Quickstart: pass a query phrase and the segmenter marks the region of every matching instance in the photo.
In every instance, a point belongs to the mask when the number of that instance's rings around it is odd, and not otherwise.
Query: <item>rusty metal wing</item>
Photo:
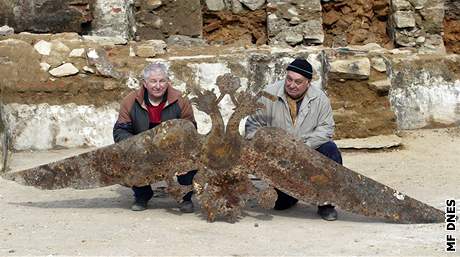
[[[184,120],[174,120],[163,123],[155,128],[131,137],[118,143],[62,160],[26,170],[4,174],[6,178],[25,185],[33,186],[43,189],[57,189],[70,187],[77,189],[84,189],[102,187],[117,184],[122,184],[127,186],[144,185],[163,180],[170,180],[176,174],[196,169],[196,165],[199,154],[201,140],[195,128],[191,122]]]
[[[241,155],[241,165],[254,172],[256,176],[267,182],[274,187],[308,203],[320,205],[326,203],[332,203],[344,210],[363,215],[383,218],[402,223],[424,223],[441,222],[445,219],[442,211],[421,202],[365,176],[355,172],[327,158],[318,152],[305,146],[301,141],[296,140],[281,129],[273,128],[263,128],[259,130],[251,141],[247,142]]]

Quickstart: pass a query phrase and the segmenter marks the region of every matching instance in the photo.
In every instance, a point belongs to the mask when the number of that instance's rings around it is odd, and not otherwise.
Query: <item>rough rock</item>
[[[135,21],[137,25],[136,32],[136,40],[148,40],[153,39],[164,40],[172,35],[182,35],[194,37],[201,37],[203,30],[203,20],[202,9],[200,0],[177,1],[175,0],[164,0],[160,6],[151,12],[141,5],[137,7],[134,16]],[[176,17],[188,17],[180,20]]]
[[[399,11],[413,11],[413,7],[414,8],[410,2],[406,0],[391,0],[391,5],[392,9],[394,12]]]
[[[273,37],[274,37],[280,33],[285,29],[289,27],[289,22],[286,21],[286,20],[279,18],[278,17],[276,14],[272,13],[267,16],[267,28],[268,36]]]
[[[322,23],[318,20],[311,20],[298,25],[298,26],[301,30],[306,44],[322,44],[324,41],[324,34],[322,28]]]
[[[53,33],[64,32],[76,32],[80,33],[85,31],[87,26],[92,20],[93,15],[92,11],[96,0],[20,0],[18,1],[3,1],[0,4],[0,17],[2,17],[2,23],[5,23],[9,26],[14,28],[16,32],[30,31],[40,33],[45,33],[49,32]]]
[[[303,35],[289,30],[281,34],[284,39],[289,45],[294,46],[302,42],[303,42]]]
[[[335,76],[339,78],[346,79],[352,79],[361,80],[368,79],[370,74],[370,62],[368,58],[353,58],[351,59],[339,60],[335,60],[330,63],[330,72],[331,76]]]
[[[189,47],[193,47],[206,46],[207,44],[203,39],[199,38],[194,38],[186,36],[180,35],[172,35],[166,41],[168,46],[176,46]]]
[[[6,25],[0,27],[0,36],[6,36],[14,34],[14,29]]]
[[[42,61],[47,63],[51,65],[51,67],[56,67],[64,63],[69,55],[71,51],[69,47],[60,41],[54,40],[50,42],[51,44],[51,50],[49,55],[46,55],[42,57]]]
[[[29,44],[20,40],[8,39],[0,41],[0,84],[3,87],[16,87],[19,83],[24,83],[40,81],[45,81],[48,77],[47,73],[41,71],[40,62],[41,55]]]
[[[303,36],[304,40],[302,42],[307,45],[312,44],[321,44],[324,40],[324,35],[322,26],[321,9],[321,2],[316,0],[298,1],[285,1],[267,0],[267,28],[270,44],[286,44],[295,45],[299,41],[299,34]]]
[[[373,57],[375,58],[371,58],[371,67],[380,72],[386,72],[386,63],[385,63],[383,58],[379,57]]]
[[[83,38],[86,41],[94,43],[95,43],[102,46],[124,45],[127,44],[128,41],[124,38],[120,37],[115,37],[95,36],[90,36],[84,35]]]
[[[230,0],[231,5],[231,9],[234,14],[236,14],[241,13],[244,9],[243,5],[242,4],[239,0]]]
[[[70,63],[66,63],[62,65],[53,69],[49,70],[49,73],[55,77],[62,77],[69,76],[73,75],[78,74],[79,70],[72,64]]]
[[[394,13],[394,19],[396,28],[411,28],[415,27],[415,18],[413,12],[407,11],[398,11]]]
[[[240,0],[240,1],[243,5],[247,7],[251,10],[253,11],[259,9],[264,5],[266,1],[264,0]]]
[[[394,147],[402,146],[402,139],[395,135],[378,135],[380,136],[375,136],[364,138],[355,138],[335,140],[335,142],[340,149],[386,149]]]
[[[83,48],[76,48],[78,49],[74,49],[69,53],[69,57],[80,58],[84,57],[85,49]]]
[[[147,40],[149,41],[144,41],[141,43],[136,43],[134,47],[134,50],[137,56],[145,58],[154,57],[159,54],[163,54],[166,52],[165,50],[167,46],[165,42],[161,40]]]
[[[112,37],[117,37],[126,40],[126,41],[134,37],[135,27],[133,9],[133,0],[104,0],[102,1],[96,1],[94,11],[94,20],[91,24],[91,32],[93,36]]]
[[[97,71],[97,74],[106,77],[111,77],[119,80],[123,78],[124,74],[116,69],[113,64],[109,61],[106,51],[100,48],[96,49],[88,49],[87,55],[89,64],[95,66]]]
[[[37,52],[42,55],[50,55],[51,51],[51,43],[43,40],[41,40],[35,44],[34,47]]]
[[[162,1],[163,0],[143,0],[145,1],[140,1],[143,9],[145,9],[149,11],[152,11],[158,8],[163,4]]]
[[[47,63],[43,62],[40,63],[41,70],[44,70],[42,71],[48,72],[51,67],[51,65]]]
[[[420,27],[424,29],[425,32],[432,34],[440,34],[443,30],[443,24],[445,8],[441,3],[439,6],[433,7],[427,7],[419,10],[419,13],[422,18],[420,23]]]
[[[391,81],[388,79],[383,79],[385,80],[380,80],[376,81],[368,82],[369,86],[372,90],[374,90],[380,95],[387,95],[391,87]]]
[[[225,9],[226,7],[224,0],[205,0],[206,5],[209,10],[212,11],[221,11]]]

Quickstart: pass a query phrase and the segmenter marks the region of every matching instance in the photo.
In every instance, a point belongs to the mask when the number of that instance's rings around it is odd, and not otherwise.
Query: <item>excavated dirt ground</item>
[[[348,1],[331,1],[323,4],[323,27],[325,31],[325,40],[324,45],[328,47],[343,47],[349,44],[358,45],[363,45],[369,43],[376,43],[387,48],[394,48],[386,31],[386,25],[389,9],[388,0],[350,0]]]
[[[367,82],[353,81],[350,80],[342,82],[334,80],[328,81],[327,92],[331,100],[331,104],[334,111],[334,118],[336,126],[335,138],[360,138],[378,135],[393,134],[396,129],[395,115],[391,110],[388,96],[381,96],[376,92],[372,90],[368,87]]]
[[[132,191],[124,187],[118,186],[79,191],[70,189],[54,191],[44,191],[0,179],[0,256],[49,255],[114,255],[216,255],[237,256],[244,255],[339,256],[458,256],[444,252],[446,233],[445,224],[395,224],[339,211],[339,221],[327,222],[317,217],[315,207],[302,203],[291,209],[284,211],[265,210],[248,207],[242,219],[234,224],[223,222],[207,223],[199,212],[187,215],[179,213],[172,199],[158,193],[146,212],[134,212],[129,210],[132,199]],[[440,209],[445,210],[445,199],[455,199],[460,202],[458,159],[460,155],[460,129],[422,130],[402,133],[403,149],[381,152],[345,152],[343,165]],[[74,149],[37,153],[17,153],[13,155],[13,169],[19,170],[59,159],[83,151]],[[460,235],[458,228],[454,234],[458,239]]]
[[[444,22],[444,40],[447,52],[452,53],[460,54],[460,20],[457,19],[455,20],[446,19]]]
[[[204,19],[203,36],[210,44],[230,44],[234,45],[237,44],[241,45],[252,44],[262,45],[267,43],[266,20],[266,10],[259,10],[251,12],[247,12],[236,14],[226,11],[216,12],[212,12],[204,10],[203,19]]]

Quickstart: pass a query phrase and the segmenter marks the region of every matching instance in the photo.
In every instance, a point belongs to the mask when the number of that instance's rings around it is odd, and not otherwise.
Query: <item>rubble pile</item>
[[[324,45],[330,47],[343,47],[350,44],[355,45],[361,45],[369,43],[376,43],[386,48],[393,48],[393,44],[387,34],[387,21],[389,13],[389,0],[371,0],[367,1],[357,0],[340,0],[336,1],[323,1],[322,7],[323,23],[323,27],[326,33]]]

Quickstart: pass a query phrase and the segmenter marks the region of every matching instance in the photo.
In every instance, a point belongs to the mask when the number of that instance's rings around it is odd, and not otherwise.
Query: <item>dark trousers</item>
[[[134,196],[136,201],[145,202],[149,201],[153,196],[153,191],[150,185],[145,185],[147,186],[143,186],[139,187],[133,186],[132,189],[134,192]],[[183,175],[177,176],[178,182],[181,185],[191,185],[193,180],[193,178],[196,174],[198,170],[193,170]],[[183,196],[183,200],[186,201],[190,201],[193,193],[193,191],[189,191],[186,195]]]
[[[342,157],[340,152],[338,148],[334,142],[330,141],[328,142],[323,144],[318,148],[316,150],[325,156],[334,161],[340,164],[342,164]],[[276,191],[278,195],[278,197],[275,204],[275,209],[283,209],[293,205],[299,200],[275,188]]]

